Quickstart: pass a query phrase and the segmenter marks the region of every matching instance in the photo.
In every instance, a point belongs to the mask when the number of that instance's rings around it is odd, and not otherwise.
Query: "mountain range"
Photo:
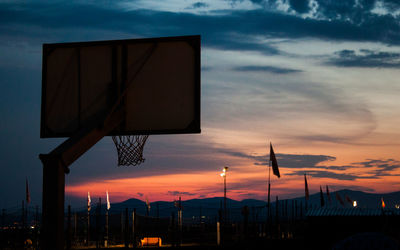
[[[357,201],[357,207],[368,209],[377,209],[382,207],[382,198],[386,209],[395,209],[400,202],[400,192],[396,192],[381,194],[369,193],[345,189],[336,192],[332,192],[329,196],[323,192],[324,208],[348,208],[353,207],[353,201]],[[200,217],[203,221],[217,220],[219,214],[219,210],[223,211],[224,205],[224,197],[213,197],[215,198],[195,199],[185,200],[180,203],[183,210],[183,216],[185,220],[196,220],[200,221]],[[262,220],[266,214],[266,201],[253,199],[247,199],[239,201],[227,198],[227,207],[228,215],[232,220],[242,218],[242,208],[246,205],[249,209],[249,214],[250,218]],[[133,198],[117,203],[111,203],[110,213],[123,213],[127,207],[130,212],[135,208],[138,215],[146,215],[147,206],[145,201]],[[150,203],[149,216],[154,217],[169,217],[178,211],[179,202],[156,201]],[[280,215],[285,208],[287,213],[300,215],[304,213],[305,205],[305,196],[289,199],[279,200],[278,207]],[[321,194],[318,192],[310,195],[307,204],[308,209],[315,209],[321,207]],[[271,197],[271,208],[273,213],[276,214],[276,197]],[[102,209],[106,207],[102,204]],[[343,201],[343,204],[339,201]]]

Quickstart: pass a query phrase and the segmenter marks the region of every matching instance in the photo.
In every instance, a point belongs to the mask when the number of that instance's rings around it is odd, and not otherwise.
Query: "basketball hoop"
[[[150,135],[131,135],[129,136],[112,136],[112,140],[113,140],[117,150],[118,156],[118,166],[130,166],[128,165],[136,166],[144,162],[143,153],[144,145],[149,136]]]

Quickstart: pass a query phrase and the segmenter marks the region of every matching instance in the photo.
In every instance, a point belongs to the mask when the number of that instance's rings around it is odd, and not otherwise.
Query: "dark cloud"
[[[184,195],[191,196],[197,195],[198,194],[188,192],[172,191],[170,191],[166,192],[170,195],[176,196],[180,195]]]
[[[327,162],[336,160],[336,157],[324,155],[305,155],[283,154],[276,154],[278,164],[280,168],[299,169],[305,169],[303,170],[297,170],[291,173],[284,174],[286,175],[304,175],[305,171],[312,176],[322,178],[329,178],[343,180],[368,179],[376,179],[380,177],[391,176],[399,176],[396,174],[391,173],[400,168],[400,162],[393,159],[381,160],[368,160],[364,162],[358,162],[340,166],[338,165],[326,165]],[[268,165],[269,155],[254,155],[228,150],[220,150],[220,152],[232,156],[255,160],[254,165]],[[363,176],[350,173],[343,173],[343,171],[361,168],[365,170],[367,168],[377,168],[373,171],[365,172]],[[322,163],[326,163],[323,165],[319,165]],[[342,173],[337,173],[338,171]]]
[[[296,11],[298,13],[305,13],[309,12],[309,0],[289,0],[289,3],[292,9]]]
[[[143,197],[145,195],[143,193],[137,192],[137,194],[139,197]]]
[[[383,0],[382,2],[385,7],[390,11],[392,11],[390,12],[396,11],[400,9],[400,2],[397,0]]]
[[[196,9],[209,7],[209,4],[202,2],[197,2],[193,4],[188,8],[192,9]]]
[[[320,178],[328,178],[342,180],[347,180],[366,179],[376,179],[379,177],[373,176],[369,176],[367,177],[363,176],[359,176],[352,174],[342,173],[338,173],[329,171],[319,170],[313,170],[305,172],[307,173],[307,174],[313,177]],[[293,176],[302,176],[304,175],[305,171],[296,171],[291,173],[287,173],[286,175]]]
[[[380,160],[375,160],[373,159],[362,162],[357,162],[352,164],[360,166],[362,168],[377,168],[369,173],[373,175],[382,177],[387,176],[400,176],[397,174],[393,174],[392,171],[399,169],[400,169],[400,161],[394,160],[395,159]]]
[[[38,37],[47,42],[66,41],[82,39],[85,33],[79,32],[80,29],[91,29],[106,30],[139,36],[166,36],[188,34],[202,34],[202,43],[206,46],[230,50],[242,50],[259,51],[263,53],[280,53],[277,49],[267,43],[254,40],[254,36],[269,38],[273,37],[292,38],[313,37],[323,39],[359,41],[377,41],[392,44],[398,44],[400,40],[400,28],[398,20],[390,15],[377,15],[371,14],[363,16],[359,22],[351,21],[347,18],[333,19],[304,18],[266,9],[249,10],[245,11],[240,10],[230,11],[218,15],[178,13],[138,9],[129,11],[115,7],[107,8],[101,5],[78,4],[61,2],[51,3],[0,3],[0,30],[3,35],[20,36]],[[330,1],[330,5],[321,3],[321,10],[326,16],[351,11],[350,5],[337,4]],[[20,30],[12,27],[14,25],[25,26],[23,35]],[[78,32],[65,33],[65,30],[73,30]]]
[[[284,68],[271,66],[261,66],[250,65],[246,66],[241,66],[233,68],[233,70],[237,71],[246,72],[264,72],[278,74],[288,74],[302,72],[301,70],[292,69],[288,68]]]
[[[280,167],[291,168],[326,168],[322,166],[316,166],[320,163],[328,161],[335,161],[336,157],[324,155],[305,155],[283,154],[276,154],[277,159]],[[234,151],[226,150],[220,150],[220,152],[226,154],[237,157],[251,159],[256,160],[255,165],[268,165],[269,155],[252,155]]]
[[[391,52],[371,51],[373,50],[360,49],[357,54],[355,50],[343,50],[335,52],[335,57],[330,60],[328,64],[337,66],[342,67],[356,67],[379,68],[400,68],[400,53]]]

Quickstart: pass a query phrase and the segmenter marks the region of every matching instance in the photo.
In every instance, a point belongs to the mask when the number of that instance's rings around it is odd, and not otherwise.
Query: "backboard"
[[[125,111],[125,122],[108,135],[160,134],[200,133],[200,36],[183,36],[175,37],[72,43],[43,44],[42,101],[41,124],[41,138],[60,137],[70,137],[96,120],[103,117],[118,105],[124,105]]]

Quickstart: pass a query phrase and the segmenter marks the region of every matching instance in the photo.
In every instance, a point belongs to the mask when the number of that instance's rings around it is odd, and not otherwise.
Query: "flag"
[[[381,204],[383,210],[386,206],[385,203],[383,199],[383,196],[381,199]]]
[[[322,208],[325,204],[323,193],[321,185],[320,187],[320,200],[321,206]]]
[[[328,185],[326,185],[326,191],[329,202],[330,204],[332,200],[331,199],[330,193],[329,192]]]
[[[28,183],[28,179],[26,177],[26,200],[27,204],[29,204],[31,200],[30,195]]]
[[[280,178],[280,174],[277,161],[275,155],[271,142],[270,144],[270,160],[272,163],[273,174],[277,176],[279,178]]]
[[[349,196],[345,195],[345,198],[347,202],[349,202],[353,207],[353,201]]]
[[[91,201],[90,194],[88,191],[87,202],[87,207],[88,213],[91,209]]]
[[[107,189],[106,194],[107,206],[107,210],[111,209],[110,208],[110,204],[108,191]]]
[[[336,198],[343,207],[344,205],[344,203],[338,192],[335,192],[336,196]]]
[[[307,181],[306,176],[306,174],[304,174],[305,188],[305,196],[306,200],[309,200],[309,193]]]

